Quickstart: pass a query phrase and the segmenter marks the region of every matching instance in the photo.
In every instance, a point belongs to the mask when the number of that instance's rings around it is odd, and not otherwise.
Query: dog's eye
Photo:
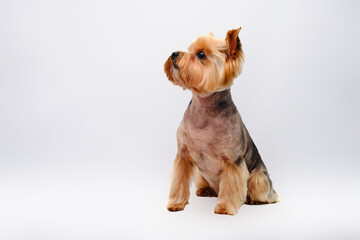
[[[206,58],[205,54],[201,51],[200,51],[196,54],[199,59],[205,59]]]

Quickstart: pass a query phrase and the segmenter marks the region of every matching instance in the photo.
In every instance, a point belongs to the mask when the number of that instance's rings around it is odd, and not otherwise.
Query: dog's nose
[[[173,52],[171,56],[172,61],[173,60],[176,59],[179,55],[179,53],[177,52]]]

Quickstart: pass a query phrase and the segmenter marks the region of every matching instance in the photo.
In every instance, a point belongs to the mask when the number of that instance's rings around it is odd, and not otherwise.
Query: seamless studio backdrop
[[[360,239],[359,185],[360,87],[359,59],[360,55],[360,3],[355,1],[101,1],[0,1],[0,239],[16,240],[47,239],[254,239]],[[167,80],[163,70],[164,61],[174,50],[185,50],[192,40],[211,31],[218,37],[225,37],[227,30],[242,26],[240,36],[245,54],[244,72],[235,80],[232,89],[233,99],[270,172],[272,180],[281,200],[279,204],[260,206],[242,206],[235,217],[213,215],[216,198],[197,198],[192,187],[190,203],[183,212],[170,213],[166,210],[170,175],[176,151],[176,131],[192,94],[174,86]]]

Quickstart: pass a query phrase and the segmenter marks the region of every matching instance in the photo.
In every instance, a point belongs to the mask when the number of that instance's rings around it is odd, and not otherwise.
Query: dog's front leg
[[[223,161],[223,167],[222,172],[220,176],[219,193],[217,204],[214,211],[217,214],[225,214],[232,215],[236,214],[241,205],[245,202],[247,193],[247,181],[249,173],[244,160],[240,161],[242,162],[231,163],[228,161]]]
[[[171,185],[170,188],[169,201],[167,207],[168,211],[180,211],[184,209],[186,204],[188,204],[188,200],[190,195],[190,189],[189,191],[190,184],[194,174],[194,165],[192,160],[187,150],[186,149],[178,152],[178,153],[174,162],[174,169],[172,175]]]

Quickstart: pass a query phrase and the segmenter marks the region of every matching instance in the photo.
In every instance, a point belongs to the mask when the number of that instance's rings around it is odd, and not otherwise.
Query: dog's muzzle
[[[175,69],[178,69],[178,67],[176,63],[176,59],[179,57],[179,53],[177,52],[173,52],[171,56],[171,60],[173,64]]]

